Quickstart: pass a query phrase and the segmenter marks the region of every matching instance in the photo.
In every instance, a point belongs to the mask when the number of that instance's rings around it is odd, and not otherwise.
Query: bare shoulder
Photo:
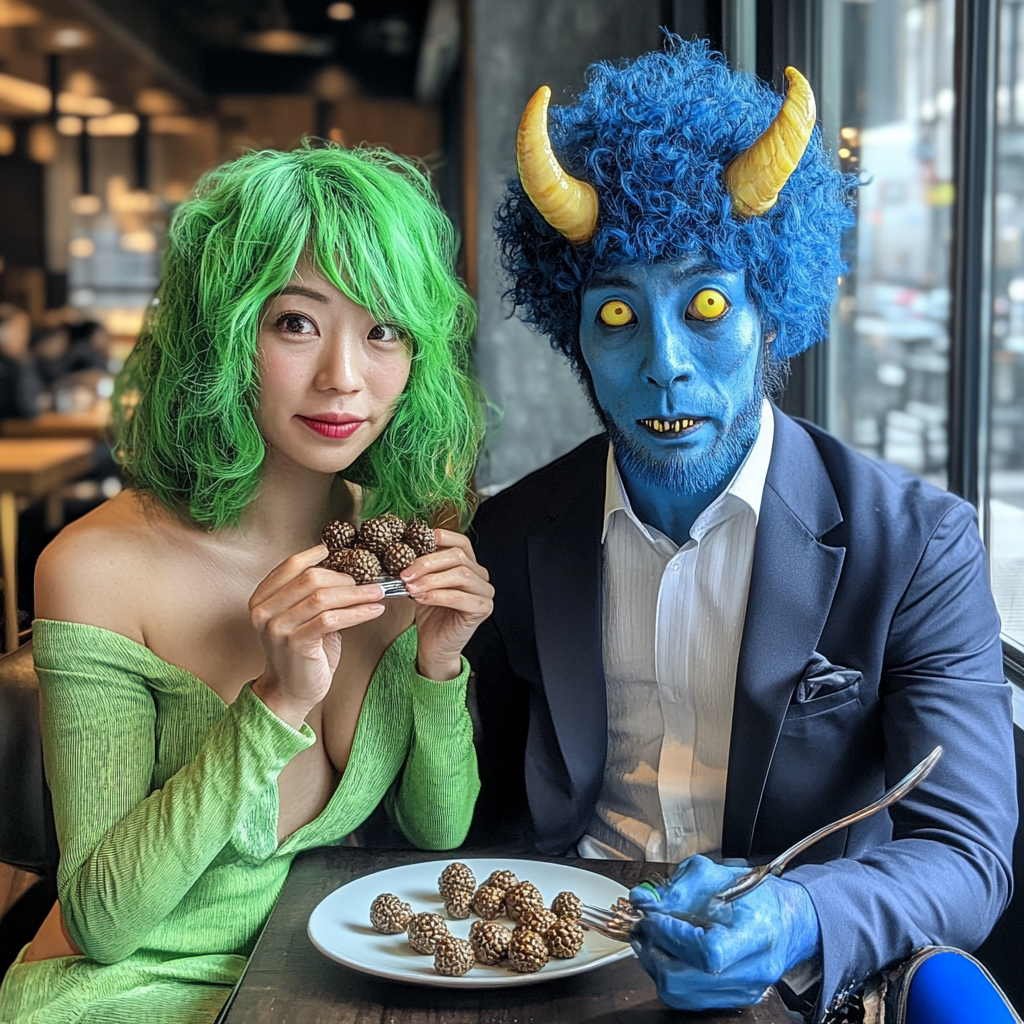
[[[142,643],[148,579],[152,579],[162,552],[167,548],[168,534],[188,529],[177,522],[171,512],[128,489],[64,528],[40,555],[35,572],[35,612],[37,617],[93,625],[116,631]]]

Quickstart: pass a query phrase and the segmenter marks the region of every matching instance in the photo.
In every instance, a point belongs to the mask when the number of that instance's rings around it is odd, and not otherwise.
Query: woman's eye
[[[637,317],[632,308],[622,300],[613,299],[603,303],[598,312],[598,318],[600,322],[608,326],[619,327],[637,322]]]
[[[308,317],[295,313],[289,313],[283,315],[277,320],[276,325],[278,329],[286,333],[295,334],[316,334],[316,327]]]
[[[695,295],[689,304],[685,312],[686,318],[706,321],[720,318],[730,307],[730,303],[720,291],[712,288],[703,288]]]
[[[377,324],[370,329],[367,336],[369,340],[378,341],[387,341],[394,340],[395,336],[393,329],[385,325]]]

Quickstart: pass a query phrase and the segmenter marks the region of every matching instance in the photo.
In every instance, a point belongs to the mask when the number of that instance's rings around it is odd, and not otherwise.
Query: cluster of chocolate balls
[[[348,522],[332,521],[322,531],[322,540],[329,550],[328,556],[320,565],[350,575],[357,584],[369,583],[387,576],[396,577],[418,557],[433,552],[436,547],[435,534],[428,524],[416,519],[406,521],[390,513],[363,522],[358,531]]]
[[[506,963],[514,972],[529,973],[539,971],[551,958],[572,959],[583,947],[584,933],[581,925],[582,901],[572,892],[559,892],[548,910],[538,889],[528,881],[519,881],[511,870],[494,871],[479,888],[469,866],[457,862],[447,865],[439,879],[439,889],[448,918],[467,919],[473,911],[482,919],[472,923],[468,941],[452,937],[444,917],[434,912],[415,913],[410,905],[389,892],[378,896],[370,907],[370,919],[374,929],[385,934],[407,933],[410,946],[419,953],[433,955],[436,972],[448,976],[463,976],[477,963],[492,965]],[[515,924],[511,930],[494,920],[504,914]]]

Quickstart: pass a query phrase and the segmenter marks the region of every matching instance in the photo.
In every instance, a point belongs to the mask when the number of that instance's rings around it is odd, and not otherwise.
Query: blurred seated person
[[[108,366],[111,337],[104,325],[94,320],[85,320],[68,325],[68,345],[64,360],[64,372],[69,373],[85,370],[107,370]]]
[[[0,418],[29,418],[38,414],[43,385],[34,360],[29,351],[31,335],[31,323],[28,314],[18,307],[4,302],[0,307]]]
[[[63,359],[68,349],[68,336],[69,328],[65,322],[45,325],[34,337],[32,343],[32,351],[40,376],[48,389],[63,372]]]
[[[57,324],[46,329],[34,340],[33,349],[40,374],[48,387],[54,387],[57,381],[75,372],[90,370],[108,371],[110,337],[105,327],[95,320],[84,320],[67,324]]]

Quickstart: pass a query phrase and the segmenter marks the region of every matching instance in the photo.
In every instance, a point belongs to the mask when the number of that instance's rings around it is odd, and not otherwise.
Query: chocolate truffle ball
[[[506,958],[512,937],[511,931],[502,925],[492,922],[476,921],[471,928],[469,940],[474,952],[477,961],[486,965],[493,965]]]
[[[406,528],[403,534],[402,540],[413,549],[417,557],[431,553],[436,549],[436,539],[433,529],[427,524],[419,520],[412,519]]]
[[[523,881],[515,885],[506,892],[505,904],[508,916],[514,921],[518,921],[525,911],[531,909],[539,909],[544,907],[543,898],[538,889],[528,881]]]
[[[515,874],[509,870],[496,870],[490,875],[484,884],[495,887],[507,893],[512,888],[519,883]]]
[[[388,513],[382,516],[363,522],[358,532],[357,546],[380,554],[391,544],[401,540],[405,529],[404,522],[392,514]]]
[[[375,930],[384,934],[398,934],[405,931],[407,925],[413,916],[412,907],[391,893],[385,893],[378,896],[371,905],[370,912],[370,921]]]
[[[569,959],[577,955],[582,948],[584,940],[584,932],[582,927],[575,919],[563,918],[558,919],[557,923],[548,929],[543,936],[552,957],[563,959]]]
[[[559,917],[578,919],[582,917],[582,901],[574,892],[564,891],[558,894],[552,902],[551,907],[552,911]]]
[[[536,908],[531,907],[521,913],[519,920],[516,926],[516,930],[524,928],[535,932],[543,936],[559,920],[557,915],[552,911],[542,907]]]
[[[357,584],[369,583],[382,575],[382,569],[379,561],[375,555],[369,551],[357,548],[347,548],[330,554],[323,564],[335,571],[349,574]]]
[[[453,862],[445,867],[438,880],[438,888],[443,899],[447,901],[453,893],[460,891],[468,891],[470,899],[476,887],[475,877],[468,866],[460,862]]]
[[[325,526],[322,532],[322,541],[328,547],[329,551],[336,551],[351,547],[356,536],[356,530],[351,524],[341,521],[332,521]]]
[[[456,919],[467,919],[470,914],[472,895],[471,890],[463,889],[455,889],[445,901],[445,911],[449,918]]]
[[[398,541],[387,546],[380,555],[380,561],[385,571],[392,576],[397,576],[415,560],[417,554],[408,544]]]
[[[496,887],[484,884],[472,896],[472,907],[475,913],[486,920],[491,920],[503,914],[505,909],[505,893]]]
[[[437,940],[450,934],[443,918],[438,914],[431,912],[423,912],[413,916],[406,927],[410,946],[418,952],[427,955],[433,955],[436,949]]]
[[[520,973],[532,973],[540,970],[549,961],[549,952],[542,936],[527,929],[514,931],[510,942],[508,954],[509,962],[513,969]]]
[[[435,970],[441,975],[459,977],[465,975],[473,966],[475,962],[475,954],[470,942],[449,935],[441,937],[437,940],[434,958]]]

